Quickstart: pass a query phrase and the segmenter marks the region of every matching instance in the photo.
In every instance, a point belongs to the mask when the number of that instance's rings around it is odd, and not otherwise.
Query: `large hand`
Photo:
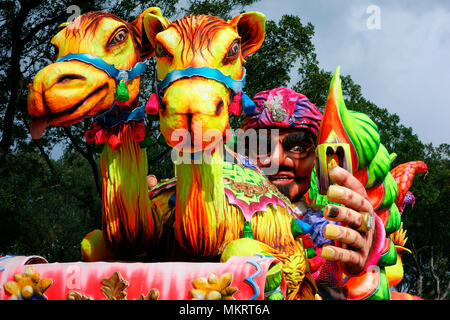
[[[341,225],[329,224],[325,227],[324,236],[329,239],[336,240],[334,247],[330,245],[322,248],[321,256],[330,261],[339,261],[344,272],[351,275],[358,274],[364,270],[366,266],[375,236],[375,221],[374,210],[368,199],[366,191],[363,185],[351,174],[341,167],[336,166],[331,169],[329,174],[330,178],[335,184],[329,187],[327,197],[330,201],[344,205],[344,207],[329,205],[324,209],[324,216],[327,220],[340,222]]]

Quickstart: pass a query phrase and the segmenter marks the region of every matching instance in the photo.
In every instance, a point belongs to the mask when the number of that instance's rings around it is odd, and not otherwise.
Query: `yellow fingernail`
[[[323,246],[321,253],[321,257],[328,260],[333,258],[334,256],[334,250],[331,248],[327,246],[325,246],[324,248]]]
[[[333,185],[329,187],[327,194],[329,197],[337,199],[337,198],[341,198],[344,194],[344,192],[340,187],[334,186]]]
[[[337,237],[339,233],[339,228],[337,225],[333,224],[327,224],[324,231],[325,235],[325,237],[333,239]]]

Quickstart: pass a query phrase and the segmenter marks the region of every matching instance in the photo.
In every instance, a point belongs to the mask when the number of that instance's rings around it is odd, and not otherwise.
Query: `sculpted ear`
[[[168,23],[168,20],[163,17],[160,8],[156,7],[152,7],[147,9],[138,16],[131,24],[135,27],[137,34],[138,41],[140,42],[140,53],[142,60],[147,59],[151,57],[154,53],[154,46],[148,37],[144,27],[145,23],[144,20],[147,15],[151,15],[162,19]]]
[[[153,13],[149,13],[147,14],[146,14],[143,20],[143,24],[146,35],[148,40],[153,48],[155,47],[156,37],[157,33],[164,31],[169,25],[170,23],[171,22],[161,15],[160,15]]]
[[[253,53],[257,51],[261,46],[264,41],[265,37],[265,15],[261,13],[257,12],[248,12],[239,15],[234,18],[228,22],[236,29],[241,38],[241,51],[244,58]]]

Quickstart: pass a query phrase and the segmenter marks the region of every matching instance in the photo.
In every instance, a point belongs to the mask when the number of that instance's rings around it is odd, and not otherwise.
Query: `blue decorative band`
[[[116,115],[112,115],[112,113],[121,107],[114,104],[112,108],[94,117],[94,121],[103,128],[110,129],[116,126],[121,123],[128,123],[131,121],[140,121],[146,117],[145,108],[141,107],[136,108],[131,111],[122,111]]]
[[[297,219],[295,219],[297,223],[302,230],[304,234],[308,234],[307,233],[311,235],[314,231],[311,225],[301,220],[296,218]]]
[[[258,285],[255,283],[254,278],[258,276],[261,273],[262,269],[260,265],[260,261],[261,263],[266,257],[262,255],[258,254],[253,255],[256,256],[260,258],[261,259],[253,260],[249,260],[246,262],[252,265],[257,269],[255,273],[248,277],[244,278],[244,281],[248,282],[253,288],[254,290],[254,295],[248,300],[254,300],[259,296],[260,292]]]
[[[176,69],[167,74],[165,78],[160,81],[158,81],[157,86],[158,95],[161,96],[164,90],[172,83],[180,79],[185,78],[189,78],[197,76],[215,80],[220,82],[224,84],[227,88],[231,89],[235,94],[241,91],[245,84],[246,71],[243,67],[244,73],[241,80],[237,80],[233,79],[229,76],[223,74],[220,70],[207,67],[195,68],[191,66],[185,69]]]
[[[93,56],[89,54],[83,53],[69,53],[68,55],[58,58],[56,62],[68,61],[73,60],[77,60],[94,66],[99,69],[104,71],[110,76],[120,80],[119,77],[121,73],[126,73],[127,77],[128,78],[124,80],[130,80],[136,77],[141,75],[145,70],[145,62],[139,62],[133,67],[127,70],[125,69],[118,69],[113,65],[109,64],[99,57]]]
[[[18,256],[25,256],[23,255],[6,255],[1,257],[0,256],[0,261],[5,260],[9,258],[12,258]]]

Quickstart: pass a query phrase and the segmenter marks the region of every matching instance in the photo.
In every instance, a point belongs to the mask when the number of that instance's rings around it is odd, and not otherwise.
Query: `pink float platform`
[[[17,280],[16,275],[22,275],[30,265],[35,273],[40,273],[34,278],[45,279],[51,279],[51,284],[40,298],[52,300],[65,300],[69,297],[77,299],[102,299],[121,298],[131,300],[147,297],[151,299],[168,300],[188,300],[194,298],[193,289],[199,298],[204,294],[206,299],[210,291],[215,288],[228,298],[239,300],[264,300],[264,286],[269,267],[274,263],[280,263],[276,259],[263,256],[241,257],[232,257],[225,263],[160,263],[98,262],[48,263],[44,258],[37,256],[5,256],[0,258],[0,300],[11,298],[11,293],[6,290],[6,283]],[[283,278],[280,289],[285,298],[286,286]],[[214,288],[214,281],[220,285]]]

